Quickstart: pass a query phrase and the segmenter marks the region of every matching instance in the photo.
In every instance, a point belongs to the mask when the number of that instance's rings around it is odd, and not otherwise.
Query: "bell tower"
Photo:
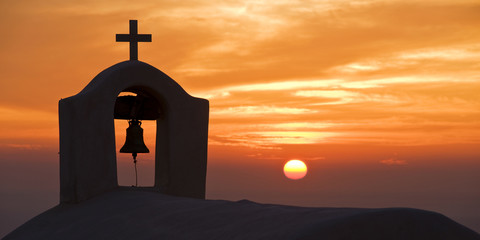
[[[137,20],[130,20],[130,34],[117,34],[117,41],[130,41],[130,60],[113,65],[100,73],[81,91],[77,94],[59,101],[60,153],[60,202],[77,203],[88,199],[105,192],[118,188],[116,160],[114,119],[124,119],[130,121],[131,134],[140,134],[140,120],[156,120],[155,169],[155,177],[153,190],[161,193],[192,198],[205,198],[205,184],[206,178],[209,104],[208,100],[190,96],[178,83],[157,68],[138,60],[137,42],[151,42],[151,35],[137,33]],[[149,149],[142,149],[139,138],[133,136],[126,140],[123,150],[133,155]],[[122,92],[132,92],[137,96],[117,96]],[[135,141],[128,144],[127,141]]]

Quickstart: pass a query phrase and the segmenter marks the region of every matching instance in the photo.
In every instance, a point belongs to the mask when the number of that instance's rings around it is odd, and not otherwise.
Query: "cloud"
[[[42,146],[38,144],[7,144],[5,145],[9,148],[17,149],[28,150],[38,150],[42,148]]]
[[[216,117],[220,117],[224,115],[232,115],[236,117],[250,117],[254,115],[260,115],[283,114],[292,114],[297,115],[295,114],[315,113],[316,111],[314,110],[303,108],[276,107],[274,106],[240,106],[236,107],[232,107],[221,109],[213,109],[211,112],[212,116]]]
[[[237,132],[230,134],[212,134],[210,137],[211,140],[209,144],[217,145],[240,146],[261,149],[281,149],[280,145],[291,144],[297,145],[300,144],[315,144],[323,142],[324,144],[331,137],[338,135],[337,133],[326,132],[304,131],[253,131],[251,132]]]
[[[390,165],[407,165],[407,161],[403,160],[401,160],[393,158],[388,158],[390,159],[381,160],[380,162],[381,164]]]
[[[128,18],[139,18],[139,32],[153,34],[153,42],[139,46],[140,59],[157,67],[171,76],[192,95],[210,99],[210,135],[225,144],[259,144],[263,146],[294,142],[317,144],[327,141],[338,143],[399,144],[479,143],[480,73],[476,59],[480,56],[479,5],[476,1],[346,1],[303,1],[285,0],[272,2],[264,1],[143,1],[137,4],[122,0],[113,4],[108,0],[92,1],[27,0],[1,4],[5,10],[0,25],[15,38],[0,39],[0,48],[6,57],[1,62],[1,77],[0,100],[0,115],[2,139],[58,136],[56,109],[59,98],[74,95],[103,69],[128,57],[128,45],[114,43],[114,34],[128,31]],[[319,131],[332,134],[325,138]],[[230,136],[233,142],[225,142]],[[313,135],[303,134],[312,131]]]
[[[282,148],[271,143],[271,141],[265,141],[265,139],[258,136],[253,137],[250,135],[209,135],[209,145],[231,146],[236,147],[245,147],[253,149],[272,150],[278,150]]]

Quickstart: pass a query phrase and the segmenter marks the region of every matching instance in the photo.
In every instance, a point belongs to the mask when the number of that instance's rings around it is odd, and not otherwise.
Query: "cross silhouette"
[[[138,60],[138,42],[151,42],[152,40],[152,35],[150,34],[138,34],[137,21],[138,20],[130,20],[129,23],[130,27],[129,32],[130,30],[129,34],[116,34],[116,42],[130,42],[130,60]]]

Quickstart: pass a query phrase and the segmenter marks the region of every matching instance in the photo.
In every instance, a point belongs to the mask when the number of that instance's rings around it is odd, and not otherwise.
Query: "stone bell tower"
[[[143,102],[139,120],[156,120],[155,171],[154,190],[166,194],[196,198],[205,198],[209,107],[208,100],[190,96],[181,86],[163,72],[148,64],[138,60],[138,42],[151,42],[151,35],[137,33],[137,20],[130,20],[130,34],[117,34],[117,41],[125,41],[130,43],[130,60],[113,65],[100,73],[81,91],[77,94],[59,101],[60,147],[60,203],[77,203],[118,187],[117,176],[114,119],[126,119],[125,115],[133,105],[117,100],[120,92],[132,92],[138,94],[132,102]]]

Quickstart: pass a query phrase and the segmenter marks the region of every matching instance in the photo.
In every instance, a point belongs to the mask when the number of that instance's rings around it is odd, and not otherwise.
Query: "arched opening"
[[[116,151],[125,140],[121,136],[125,133],[127,118],[115,117],[115,108],[120,92],[130,92],[142,97],[150,97],[159,104],[151,110],[159,115],[154,118],[141,118],[145,123],[144,128],[151,119],[156,129],[145,130],[146,138],[151,132],[155,132],[154,146],[148,146],[155,156],[154,165],[154,185],[153,190],[163,193],[178,196],[200,198],[205,198],[205,181],[206,177],[209,107],[208,101],[190,96],[185,90],[167,75],[150,65],[139,61],[125,61],[100,72],[79,94],[59,100],[60,150],[60,202],[65,203],[78,203],[118,187],[117,156],[122,159],[124,155],[128,164],[128,154],[120,153]],[[120,184],[131,186],[132,182],[123,182],[122,171],[120,167]],[[117,126],[117,141],[115,131],[115,121]],[[142,153],[137,157],[142,159]],[[153,141],[146,139],[147,143]]]
[[[115,132],[115,140],[118,186],[125,186],[152,187],[155,185],[155,171],[157,122],[154,118],[157,114],[145,113],[143,111],[154,111],[159,109],[151,109],[159,107],[155,99],[146,93],[135,91],[122,91],[117,97],[115,108],[114,120]],[[136,159],[136,164],[134,164],[132,153],[121,153],[120,150],[124,145],[126,141],[126,130],[129,126],[129,120],[134,118],[137,113],[143,130],[143,138],[145,145],[149,150],[149,153],[138,153]],[[142,98],[139,106],[138,98]],[[130,100],[134,99],[132,103]]]

